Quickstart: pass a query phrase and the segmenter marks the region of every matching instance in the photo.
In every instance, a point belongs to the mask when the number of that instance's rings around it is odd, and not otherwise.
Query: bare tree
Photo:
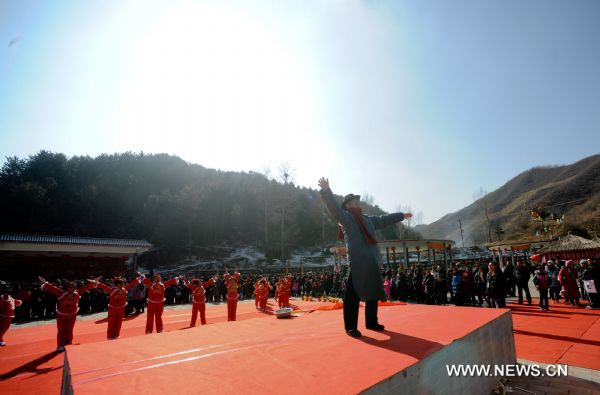
[[[473,198],[475,203],[480,209],[485,218],[485,222],[487,227],[488,241],[490,243],[492,242],[491,227],[489,212],[488,192],[481,187],[480,189],[473,194]]]
[[[292,167],[290,163],[286,161],[283,161],[278,167],[278,174],[280,181],[284,184],[293,183],[295,178],[296,169]]]
[[[379,209],[375,202],[374,196],[367,192],[363,192],[362,196],[361,194],[361,199],[363,211],[366,215],[379,215],[380,213]]]
[[[412,209],[410,205],[398,205],[396,208],[397,213],[398,212],[407,213],[412,213]],[[406,219],[406,225],[409,229],[411,227],[413,218],[410,218]]]
[[[424,214],[422,210],[420,210],[414,215],[413,220],[414,226],[421,225],[424,223]]]
[[[361,198],[361,201],[367,205],[374,206],[375,204],[373,195],[369,194],[368,192],[364,192]]]
[[[265,165],[262,170],[262,173],[265,177],[264,190],[264,228],[265,248],[267,247],[269,242],[268,233],[268,227],[269,215],[268,208],[269,210],[268,204],[269,188],[271,169],[269,165]]]
[[[176,207],[187,229],[188,256],[191,256],[191,252],[193,243],[193,235],[192,230],[198,219],[200,205],[204,199],[206,192],[205,188],[199,185],[195,185],[191,186],[187,186],[183,188],[175,195]]]
[[[288,189],[287,187],[289,183],[293,183],[295,174],[295,170],[286,160],[279,165],[278,170],[279,174],[278,175],[280,180],[283,184],[283,199],[281,207],[281,259],[283,262],[285,255],[285,220],[286,206],[288,202]]]

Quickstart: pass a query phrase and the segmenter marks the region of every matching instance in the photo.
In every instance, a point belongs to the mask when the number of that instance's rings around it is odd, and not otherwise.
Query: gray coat
[[[354,288],[361,301],[374,300],[385,300],[381,270],[381,257],[380,250],[377,244],[369,245],[358,224],[352,215],[338,204],[331,191],[320,190],[321,196],[330,214],[342,227],[345,242],[348,252],[348,262],[350,266]],[[404,217],[404,213],[396,213],[378,217],[363,215],[365,225],[369,233],[375,238],[375,229],[381,229],[394,223],[402,221]]]

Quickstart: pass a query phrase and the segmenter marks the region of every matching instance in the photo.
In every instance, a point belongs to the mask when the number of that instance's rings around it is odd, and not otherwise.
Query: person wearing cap
[[[340,225],[339,230],[343,235],[347,249],[349,269],[346,285],[343,308],[345,332],[350,336],[357,337],[363,336],[357,328],[360,300],[365,301],[365,309],[366,329],[380,331],[384,330],[384,326],[378,322],[377,313],[379,300],[385,301],[386,297],[384,292],[383,281],[381,274],[381,258],[374,231],[412,217],[410,213],[396,213],[378,217],[363,215],[359,202],[361,196],[352,194],[345,195],[342,205],[338,204],[330,188],[328,179],[322,178],[318,181],[321,197],[330,214]]]
[[[22,300],[14,299],[10,294],[8,289],[4,289],[1,293],[0,300],[0,346],[5,346],[4,335],[8,330],[11,324],[12,318],[14,318],[14,314],[15,308],[22,305]]]
[[[113,280],[114,287],[98,282],[96,286],[109,295],[108,314],[107,339],[110,340],[114,340],[119,338],[127,300],[128,290],[136,286],[140,282],[140,278],[136,278],[127,285],[124,284],[124,280],[118,277]]]

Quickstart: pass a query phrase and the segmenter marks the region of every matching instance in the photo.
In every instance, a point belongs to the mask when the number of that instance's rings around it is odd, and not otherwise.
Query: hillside
[[[492,240],[510,240],[524,238],[546,238],[571,232],[587,237],[598,237],[600,233],[600,155],[594,155],[570,165],[533,168],[518,175],[496,190],[457,212],[449,214],[430,224],[417,227],[418,231],[426,238],[442,238],[455,240],[459,246],[461,239],[459,219],[462,223],[465,245],[481,244],[486,242],[489,236],[486,225],[485,206],[488,211]],[[503,233],[495,231],[502,229]]]
[[[292,259],[293,251],[299,248],[321,247],[335,243],[337,236],[337,223],[323,216],[323,207],[317,190],[297,186],[282,177],[277,180],[255,172],[226,172],[188,163],[177,157],[164,154],[125,153],[93,157],[83,156],[68,157],[63,154],[42,151],[27,158],[9,157],[0,169],[0,232],[144,239],[156,245],[156,264],[175,262],[184,257],[193,256],[204,259],[221,258],[210,247],[227,245],[232,246],[256,246],[269,259]],[[406,233],[407,229],[390,227],[376,235],[379,239],[398,238],[396,231]],[[364,209],[368,214],[379,215],[384,212],[378,207],[364,204]]]

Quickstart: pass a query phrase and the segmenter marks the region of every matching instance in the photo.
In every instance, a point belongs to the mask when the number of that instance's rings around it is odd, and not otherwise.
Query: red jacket
[[[230,299],[237,299],[238,297],[238,280],[240,276],[241,275],[237,272],[232,276],[227,273],[224,277],[227,290],[227,298]]]
[[[255,286],[255,295],[260,299],[268,298],[269,294],[271,288],[267,281],[262,284],[258,282]]]
[[[98,288],[100,288],[109,295],[109,307],[116,308],[124,308],[127,304],[127,291],[135,286],[140,282],[137,278],[121,289],[118,287],[111,287],[107,285],[100,283],[98,284]]]
[[[580,295],[577,283],[577,275],[576,271],[565,266],[561,268],[558,277],[560,283],[565,293],[564,297],[568,299],[573,298],[579,298]]]
[[[88,291],[97,285],[94,283],[89,283],[78,290],[71,292],[65,291],[47,282],[42,285],[42,288],[56,296],[58,300],[56,312],[60,315],[70,315],[77,314],[78,310],[78,302],[80,298],[80,295]]]
[[[151,282],[148,278],[144,278],[144,283],[148,290],[148,302],[155,303],[161,303],[165,301],[164,293],[166,288],[177,283],[177,279],[175,278],[169,280],[163,283],[161,282],[157,283]]]
[[[22,301],[17,299],[12,298],[10,295],[2,295],[0,298],[0,318],[10,318],[14,317],[14,310],[16,306],[20,306],[22,303]]]
[[[201,284],[197,286],[196,286],[188,282],[186,285],[191,291],[193,296],[193,303],[195,303],[200,304],[205,303],[206,299],[205,298],[205,287],[207,287],[213,284],[215,282],[211,279]]]

